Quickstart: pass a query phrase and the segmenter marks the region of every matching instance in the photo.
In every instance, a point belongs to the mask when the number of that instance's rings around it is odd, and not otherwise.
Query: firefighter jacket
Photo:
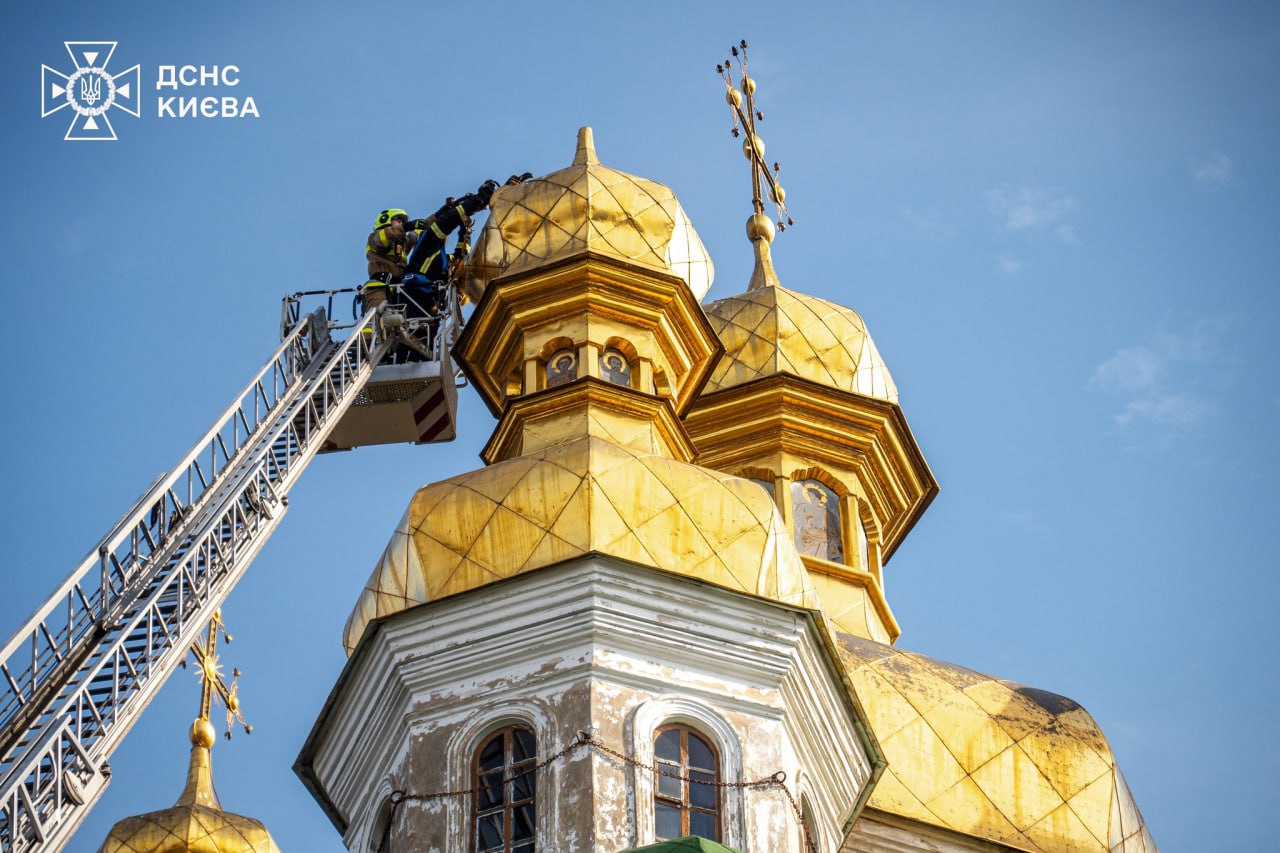
[[[471,216],[486,207],[488,196],[482,197],[476,194],[468,194],[450,204],[444,205],[429,218],[427,227],[421,232],[421,237],[408,258],[406,272],[424,276],[429,280],[443,280],[448,271],[447,263],[448,259],[442,252],[448,234],[465,221],[469,225]]]
[[[390,224],[376,230],[369,235],[366,248],[366,256],[368,263],[368,273],[371,278],[376,275],[385,274],[398,277],[405,272],[406,257],[419,238],[417,232],[407,232],[403,224],[398,220],[393,220]]]

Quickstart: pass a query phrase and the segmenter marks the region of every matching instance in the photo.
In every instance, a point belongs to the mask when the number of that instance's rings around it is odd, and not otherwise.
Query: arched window
[[[570,349],[562,349],[552,354],[546,364],[546,387],[550,388],[559,386],[575,380],[577,376],[577,353]]]
[[[828,486],[816,479],[805,479],[792,482],[793,516],[795,546],[801,554],[842,563],[844,559],[841,526],[839,496]]]
[[[658,840],[668,840],[693,835],[716,841],[720,841],[719,810],[719,773],[717,757],[709,742],[701,735],[687,726],[673,725],[660,729],[655,738],[656,777],[655,782],[655,835]]]
[[[533,732],[525,728],[508,727],[492,734],[477,750],[474,766],[475,808],[474,852],[481,853],[496,851],[503,853],[533,853],[535,846],[536,741]]]
[[[624,353],[617,349],[611,347],[603,350],[599,358],[600,376],[604,381],[626,387],[630,387],[631,381],[631,367]]]

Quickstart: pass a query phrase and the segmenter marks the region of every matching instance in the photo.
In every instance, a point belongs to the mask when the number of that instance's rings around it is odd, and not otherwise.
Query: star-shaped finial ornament
[[[239,669],[232,669],[232,682],[228,685],[222,675],[222,668],[217,655],[218,636],[220,631],[224,642],[229,644],[233,639],[226,630],[219,610],[210,621],[205,641],[193,643],[190,648],[198,667],[197,676],[201,683],[201,694],[199,720],[209,721],[215,693],[226,709],[226,728],[225,737],[229,740],[232,736],[233,725],[238,722],[248,735],[254,728],[246,722],[241,711],[238,695],[238,679],[241,674]]]

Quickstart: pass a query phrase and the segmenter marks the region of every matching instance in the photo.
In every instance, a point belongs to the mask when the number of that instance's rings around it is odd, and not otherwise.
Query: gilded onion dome
[[[491,199],[490,212],[470,258],[466,290],[471,299],[478,300],[490,282],[499,276],[527,271],[585,251],[680,276],[700,300],[710,288],[714,273],[713,263],[671,188],[600,164],[589,127],[581,128],[576,156],[571,166],[514,186],[500,188]]]
[[[418,605],[592,553],[614,557],[757,596],[806,607],[817,607],[810,583],[772,500],[752,482],[588,435],[427,486],[417,492],[363,590],[344,630],[344,646],[350,655],[369,623]]]
[[[786,289],[779,282],[770,259],[769,240],[772,236],[772,225],[761,215],[750,222],[757,263],[747,292],[706,304],[703,308],[727,351],[702,392],[708,394],[778,374],[790,374],[825,386],[897,403],[898,390],[860,315],[853,310],[810,295]]]
[[[838,638],[841,659],[889,763],[872,794],[868,807],[1035,853],[1156,853],[1157,849],[1100,727],[1083,707],[1068,698],[842,633]]]
[[[223,811],[213,784],[210,749],[215,740],[215,731],[207,719],[197,719],[190,729],[191,751],[186,786],[174,806],[167,809],[126,818],[114,824],[98,853],[236,853],[279,853],[279,849],[263,824],[257,820]]]

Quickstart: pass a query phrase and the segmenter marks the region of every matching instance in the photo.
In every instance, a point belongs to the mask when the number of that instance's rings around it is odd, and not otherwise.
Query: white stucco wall
[[[811,613],[625,563],[591,556],[400,613],[380,626],[350,661],[299,761],[332,814],[346,824],[345,841],[352,851],[376,849],[379,816],[391,789],[428,792],[471,788],[471,756],[487,734],[505,725],[520,724],[535,730],[540,760],[570,744],[582,729],[631,760],[651,764],[655,729],[671,721],[690,724],[712,740],[721,758],[723,780],[763,780],[782,770],[794,798],[807,797],[826,851],[838,849],[850,812],[873,770],[851,700],[836,675]],[[653,842],[653,772],[581,746],[540,772],[538,780],[538,851],[619,851]],[[726,789],[721,800],[721,842],[748,853],[801,853],[801,833],[785,793],[771,788]],[[472,804],[469,795],[402,804],[392,829],[395,837],[415,850],[468,851]]]

